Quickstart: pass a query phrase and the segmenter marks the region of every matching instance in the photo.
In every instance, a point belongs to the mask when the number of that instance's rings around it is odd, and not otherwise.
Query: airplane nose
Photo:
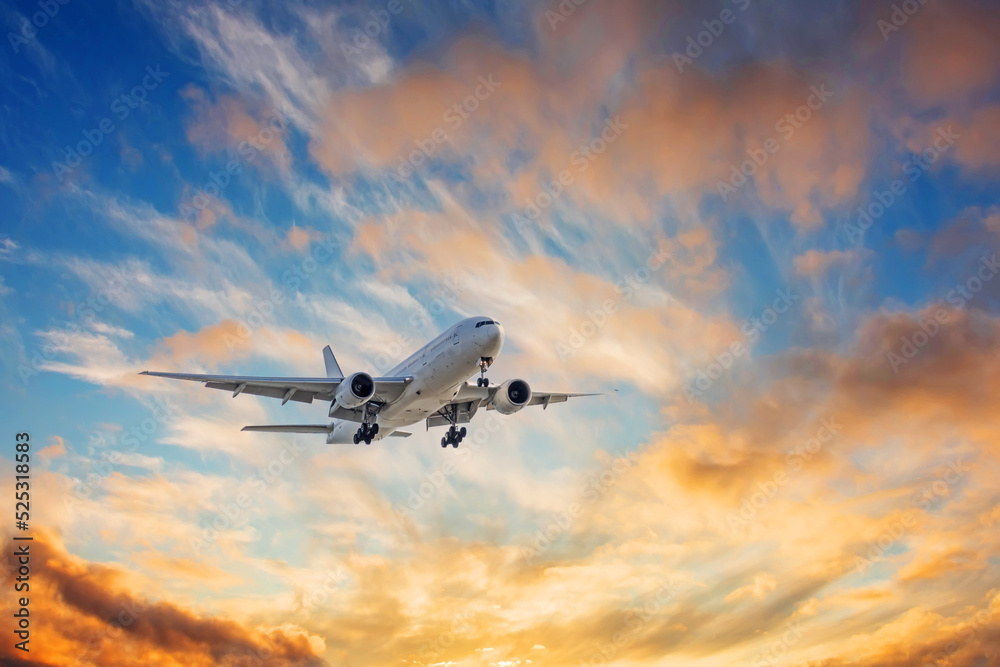
[[[490,345],[499,347],[503,343],[504,333],[502,328],[499,324],[495,324],[488,327],[488,340]]]

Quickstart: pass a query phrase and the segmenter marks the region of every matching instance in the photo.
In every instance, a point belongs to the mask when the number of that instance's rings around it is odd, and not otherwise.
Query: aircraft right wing
[[[332,401],[335,393],[343,378],[314,378],[235,376],[171,373],[143,371],[142,375],[201,382],[208,388],[232,391],[234,398],[242,393],[282,399],[282,405],[290,400],[311,404],[314,399]],[[375,389],[373,401],[388,403],[397,399],[412,380],[412,377],[374,377]]]

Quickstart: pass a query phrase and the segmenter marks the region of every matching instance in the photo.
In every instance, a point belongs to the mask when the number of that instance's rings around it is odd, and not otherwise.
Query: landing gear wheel
[[[443,437],[441,441],[441,448],[445,448],[449,445],[447,437]]]
[[[353,441],[355,445],[359,444],[360,439],[358,433],[356,433],[355,435],[354,433]]]
[[[489,385],[489,379],[485,377],[483,377],[482,380],[482,386],[484,387],[488,387]]]
[[[463,440],[467,433],[467,429],[463,426],[459,431],[459,438]]]
[[[373,436],[378,434],[379,430],[379,426],[377,423],[373,424],[371,428],[371,432]]]
[[[478,387],[482,387],[482,378],[477,378],[477,385]]]

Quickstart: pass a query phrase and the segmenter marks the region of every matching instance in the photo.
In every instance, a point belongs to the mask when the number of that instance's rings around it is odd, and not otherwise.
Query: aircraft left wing
[[[142,375],[201,382],[208,388],[219,389],[233,392],[233,398],[243,393],[281,399],[283,405],[290,400],[311,404],[314,399],[332,401],[336,391],[343,378],[314,378],[235,376],[171,373],[143,371]],[[372,400],[381,403],[389,403],[397,399],[413,379],[410,377],[380,377],[374,378],[375,392]]]

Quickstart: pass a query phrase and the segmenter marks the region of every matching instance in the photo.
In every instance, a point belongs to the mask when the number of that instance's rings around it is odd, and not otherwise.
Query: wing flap
[[[283,387],[275,387],[255,385],[247,383],[241,393],[284,399],[288,391]],[[288,389],[295,389],[294,393],[289,397],[289,400],[311,404],[317,392],[306,391],[292,387]],[[209,388],[218,389],[229,391],[235,391],[242,385],[234,382],[206,382],[205,386]]]
[[[246,426],[241,429],[242,431],[261,432],[296,433],[307,433],[312,434],[333,432],[333,424],[316,424],[314,425],[300,424],[298,425],[260,425]]]

